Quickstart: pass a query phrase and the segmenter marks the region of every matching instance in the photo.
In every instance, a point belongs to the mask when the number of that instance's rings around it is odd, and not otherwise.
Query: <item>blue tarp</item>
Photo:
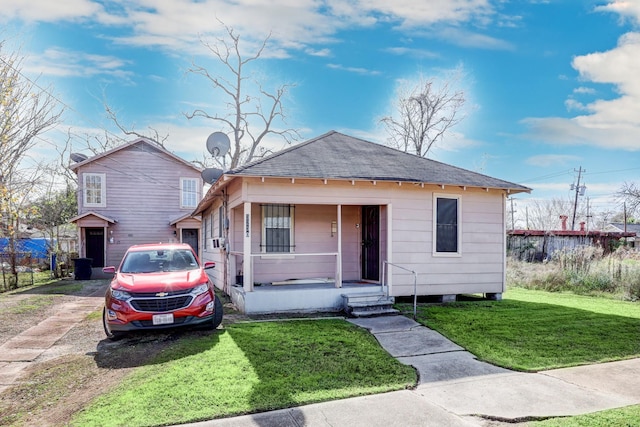
[[[32,258],[39,259],[47,259],[49,255],[49,245],[50,239],[42,238],[35,238],[31,239],[16,239],[16,252],[21,255],[25,254],[30,254]],[[0,253],[4,253],[8,252],[9,238],[0,238]]]

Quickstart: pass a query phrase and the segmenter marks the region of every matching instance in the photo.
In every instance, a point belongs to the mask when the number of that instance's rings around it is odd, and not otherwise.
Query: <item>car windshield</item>
[[[181,271],[191,270],[199,268],[196,260],[192,252],[187,249],[173,249],[169,250],[159,249],[153,250],[129,252],[126,256],[122,265],[121,273],[147,273],[158,272]]]

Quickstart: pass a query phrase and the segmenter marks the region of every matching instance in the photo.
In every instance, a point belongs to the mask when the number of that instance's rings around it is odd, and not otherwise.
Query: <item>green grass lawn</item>
[[[382,349],[373,336],[364,330],[342,320],[328,319],[246,323],[233,324],[206,337],[182,340],[158,357],[149,365],[137,370],[123,383],[111,392],[100,397],[76,416],[71,425],[84,426],[120,426],[124,425],[149,426],[184,423],[301,405],[311,403],[401,389],[414,386],[417,380],[415,370],[399,362]]]
[[[511,369],[526,371],[532,371],[640,357],[640,303],[560,293],[511,288],[504,295],[504,301],[489,301],[479,300],[441,305],[419,304],[418,321],[436,330],[470,351],[480,359]],[[571,417],[552,418],[547,420],[527,423],[528,427],[627,427],[637,425],[640,418],[640,404],[627,407]],[[400,308],[407,314],[412,313],[412,304],[400,304]]]
[[[553,293],[513,288],[504,294],[504,301],[491,301],[477,300],[438,305],[421,304],[418,309],[418,321],[440,332],[481,359],[500,366],[521,371],[535,371],[563,367],[640,357],[640,304],[609,299],[580,296],[567,293]],[[406,305],[401,309],[410,311]]]
[[[552,418],[547,420],[527,423],[527,427],[628,427],[637,426],[640,422],[640,405],[633,405],[627,407],[571,417],[566,417]]]

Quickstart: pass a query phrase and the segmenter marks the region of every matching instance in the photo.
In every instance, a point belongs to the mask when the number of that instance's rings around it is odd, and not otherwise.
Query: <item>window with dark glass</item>
[[[451,253],[458,253],[458,206],[459,200],[456,198],[450,198],[436,197],[436,252]]]
[[[290,205],[276,204],[262,205],[263,225],[263,239],[262,248],[264,252],[279,252],[284,253],[293,252],[293,218],[294,206]]]

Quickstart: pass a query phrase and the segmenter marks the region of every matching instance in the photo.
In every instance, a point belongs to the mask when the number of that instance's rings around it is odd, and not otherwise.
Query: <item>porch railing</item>
[[[246,277],[245,280],[249,280],[251,284],[251,288],[253,288],[254,265],[254,259],[258,257],[266,259],[272,258],[273,259],[292,259],[298,257],[321,256],[330,256],[335,257],[335,276],[334,278],[336,287],[342,287],[342,280],[341,267],[339,261],[339,252],[300,253],[298,252],[292,253],[265,253],[259,252],[261,253],[253,253],[249,254],[250,269],[250,277]],[[246,262],[244,252],[235,251],[228,252],[236,258],[236,271],[238,263],[237,259],[242,257],[242,263]]]
[[[412,274],[414,278],[414,290],[413,313],[413,317],[415,321],[417,318],[417,273],[414,271],[400,265],[389,262],[385,260],[383,263],[383,268],[382,279],[381,284],[383,292],[385,291],[385,282],[387,278],[387,274],[388,266],[394,267],[408,272]],[[389,287],[386,286],[387,297],[389,292]]]

